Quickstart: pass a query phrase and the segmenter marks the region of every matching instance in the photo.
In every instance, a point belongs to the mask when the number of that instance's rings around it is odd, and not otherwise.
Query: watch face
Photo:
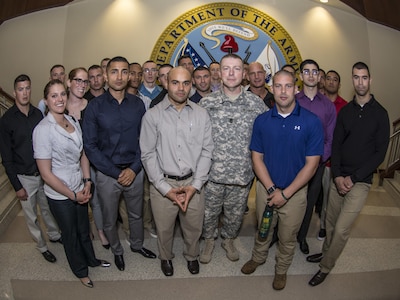
[[[269,194],[270,194],[274,192],[275,190],[275,186],[273,186],[271,187],[267,190],[268,195]]]

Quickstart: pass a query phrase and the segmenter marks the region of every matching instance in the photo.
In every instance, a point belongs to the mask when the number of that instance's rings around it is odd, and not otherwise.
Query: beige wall
[[[49,68],[56,63],[64,64],[68,71],[74,67],[81,66],[87,67],[100,61],[104,56],[124,55],[130,61],[143,62],[149,58],[154,45],[164,29],[181,14],[198,6],[218,1],[144,0],[77,0],[66,6],[34,13],[7,21],[0,26],[0,85],[11,94],[13,80],[19,73],[27,73],[33,79],[33,93],[32,102],[36,104],[42,96],[42,90],[49,77]],[[323,6],[312,0],[260,0],[256,1],[244,0],[236,1],[231,1],[251,6],[268,14],[283,26],[294,40],[303,58],[314,58],[324,70],[335,69],[342,75],[342,96],[347,99],[352,98],[351,67],[354,62],[361,60],[369,64],[373,79],[372,85],[374,94],[388,110],[392,121],[400,116],[400,103],[394,95],[398,82],[397,74],[400,67],[397,53],[400,48],[400,32],[365,20],[356,13],[332,7]]]

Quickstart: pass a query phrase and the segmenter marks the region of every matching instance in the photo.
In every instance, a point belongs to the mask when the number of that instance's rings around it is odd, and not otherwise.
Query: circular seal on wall
[[[272,76],[285,64],[290,64],[298,71],[302,58],[293,40],[283,27],[275,20],[261,11],[246,5],[227,2],[221,2],[204,5],[191,10],[175,19],[164,31],[161,35],[152,51],[151,59],[156,62],[159,66],[166,63],[176,66],[178,58],[183,55],[189,55],[195,67],[206,66],[215,61],[219,62],[222,57],[228,53],[234,53],[240,56],[246,62],[258,61],[263,65],[267,73],[266,83],[270,85]]]

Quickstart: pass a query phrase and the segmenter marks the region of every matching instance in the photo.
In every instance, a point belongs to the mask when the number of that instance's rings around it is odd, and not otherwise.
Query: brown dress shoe
[[[286,274],[275,274],[275,276],[273,282],[273,289],[276,290],[281,290],[285,288],[286,282]]]

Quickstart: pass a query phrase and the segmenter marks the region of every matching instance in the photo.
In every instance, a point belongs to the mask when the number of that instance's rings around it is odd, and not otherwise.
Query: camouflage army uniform
[[[224,212],[223,227],[220,234],[224,238],[235,238],[241,225],[243,216],[246,206],[249,192],[254,174],[252,168],[249,146],[253,124],[256,117],[268,108],[258,96],[243,90],[236,100],[231,100],[221,89],[203,98],[199,104],[208,110],[212,124],[212,133],[215,146],[213,153],[213,159],[208,182],[205,187],[205,216],[203,228],[203,236],[207,239],[216,237],[217,231],[218,218],[223,206]]]

